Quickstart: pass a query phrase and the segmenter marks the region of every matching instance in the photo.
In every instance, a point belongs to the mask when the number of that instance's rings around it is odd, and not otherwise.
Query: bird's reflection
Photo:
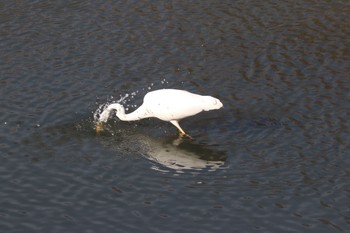
[[[164,171],[164,168],[174,170],[178,172],[183,172],[187,170],[206,170],[213,171],[218,169],[224,165],[226,158],[226,154],[223,152],[211,149],[204,145],[198,144],[193,140],[174,138],[176,137],[162,138],[155,138],[146,134],[133,134],[126,137],[124,137],[121,143],[125,143],[130,145],[130,147],[137,147],[146,158],[154,162],[153,169],[162,170]]]
[[[187,137],[178,138],[176,135],[164,137],[163,135],[157,137],[153,135],[146,126],[140,125],[136,128],[124,123],[116,122],[106,125],[105,129],[101,135],[101,141],[105,146],[124,153],[142,154],[145,157],[153,162],[152,168],[163,171],[167,169],[175,170],[177,172],[184,172],[190,170],[205,170],[214,171],[224,166],[227,156],[224,151],[220,151],[214,146],[199,143],[194,139],[190,139]]]
[[[180,139],[175,136],[170,136],[166,137],[162,136],[151,136],[152,134],[148,128],[140,127],[134,128],[129,125],[112,123],[106,129],[101,135],[97,135],[92,126],[93,122],[86,120],[73,124],[69,124],[45,128],[30,137],[40,141],[44,140],[43,137],[49,135],[54,144],[65,143],[72,140],[72,137],[79,139],[88,137],[89,139],[96,138],[105,147],[122,154],[140,154],[152,162],[152,168],[159,170],[166,171],[174,170],[177,172],[183,172],[187,170],[206,170],[211,171],[216,170],[224,166],[227,157],[225,152],[216,150],[214,146],[211,147],[207,145],[198,143],[196,140],[191,140],[185,137]]]

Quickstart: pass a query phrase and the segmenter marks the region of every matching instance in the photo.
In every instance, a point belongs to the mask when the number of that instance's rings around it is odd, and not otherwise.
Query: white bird
[[[209,96],[204,96],[188,92],[188,91],[172,89],[161,89],[159,90],[151,91],[144,96],[143,104],[133,112],[125,115],[125,109],[120,103],[113,103],[106,107],[100,115],[96,130],[98,132],[102,131],[102,123],[107,121],[110,116],[110,114],[114,109],[116,112],[116,116],[123,121],[134,121],[146,118],[155,117],[164,121],[168,121],[174,125],[179,131],[180,136],[188,136],[179,124],[179,120],[191,116],[195,115],[203,111],[206,111],[219,109],[224,106],[219,99]]]

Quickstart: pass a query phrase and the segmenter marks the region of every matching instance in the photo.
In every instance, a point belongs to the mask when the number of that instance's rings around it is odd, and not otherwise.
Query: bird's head
[[[116,115],[118,116],[120,114],[125,114],[125,111],[123,106],[117,103],[113,103],[113,104],[108,105],[102,112],[99,117],[98,121],[96,124],[96,130],[97,134],[100,134],[103,130],[104,123],[107,122],[111,114],[111,112],[116,111]]]
[[[99,120],[99,122],[107,122],[108,118],[109,118],[112,111],[116,111],[116,115],[118,116],[120,114],[124,114],[125,112],[124,108],[121,104],[117,103],[113,103],[113,104],[108,105],[102,112],[100,115]]]

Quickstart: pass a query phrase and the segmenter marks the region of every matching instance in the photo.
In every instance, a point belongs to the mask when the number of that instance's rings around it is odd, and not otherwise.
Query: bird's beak
[[[98,134],[99,135],[103,130],[104,122],[98,122],[95,127],[97,135]]]

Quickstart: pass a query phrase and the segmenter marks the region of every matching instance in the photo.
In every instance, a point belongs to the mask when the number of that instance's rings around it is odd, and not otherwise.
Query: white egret
[[[154,117],[164,121],[168,121],[174,125],[179,131],[180,136],[188,136],[179,124],[179,120],[191,116],[195,115],[203,111],[206,111],[219,109],[224,106],[219,99],[209,96],[204,96],[188,92],[188,91],[172,89],[161,89],[159,90],[151,91],[144,96],[143,104],[137,109],[129,114],[125,114],[125,109],[120,103],[112,103],[105,108],[100,115],[96,128],[97,133],[103,130],[103,122],[107,122],[111,112],[115,110],[118,118],[123,121],[134,121],[146,118]]]

